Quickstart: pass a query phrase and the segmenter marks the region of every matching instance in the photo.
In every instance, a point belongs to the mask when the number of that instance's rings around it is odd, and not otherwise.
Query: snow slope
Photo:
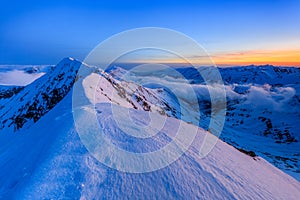
[[[198,146],[207,132],[199,128],[197,138],[189,150],[178,160],[169,166],[155,172],[140,174],[123,173],[109,168],[105,166],[92,157],[82,144],[74,127],[71,110],[71,98],[70,93],[66,98],[28,130],[24,130],[21,134],[9,135],[1,133],[0,180],[1,180],[0,193],[0,198],[37,199],[121,199],[197,199],[201,198],[224,199],[300,199],[300,183],[290,177],[261,158],[254,159],[242,153],[225,143],[219,140],[212,152],[205,159],[200,159],[198,155]],[[172,118],[169,119],[159,140],[149,141],[143,145],[143,141],[133,146],[129,137],[122,137],[123,133],[115,125],[111,116],[110,105],[104,103],[97,106],[100,124],[107,136],[114,134],[109,139],[117,144],[134,151],[146,150],[150,151],[172,138],[173,127],[180,121]],[[135,111],[135,115],[140,119],[146,121],[147,117],[147,111]],[[195,128],[190,124],[184,124],[188,127]]]
[[[155,91],[140,86],[132,82],[122,82],[114,79],[108,74],[100,69],[90,66],[88,66],[78,61],[71,58],[65,58],[48,72],[47,74],[25,87],[1,86],[0,89],[0,107],[2,108],[0,111],[0,128],[12,130],[10,129],[18,130],[24,127],[29,126],[40,119],[45,114],[50,110],[71,90],[74,82],[81,78],[76,76],[78,71],[81,66],[84,66],[90,74],[85,81],[85,87],[87,95],[93,103],[102,102],[111,102],[124,105],[138,109],[172,115],[179,115],[167,102],[160,99],[155,95]],[[94,94],[95,93],[96,97],[94,100]],[[99,84],[95,85],[99,80]]]
[[[300,127],[298,126],[300,119],[299,111],[300,107],[300,89],[299,85],[300,77],[300,68],[265,66],[250,66],[245,67],[219,68],[220,72],[224,81],[227,99],[227,107],[226,120],[223,131],[220,138],[233,146],[249,151],[253,151],[258,155],[263,157],[276,166],[293,176],[300,181]],[[120,79],[125,75],[130,76],[131,81],[156,82],[164,83],[159,86],[151,85],[150,88],[162,91],[155,94],[161,99],[165,99],[176,112],[180,107],[173,96],[169,91],[171,89],[177,91],[177,98],[182,98],[196,109],[189,109],[189,117],[196,119],[200,117],[200,124],[195,124],[207,130],[211,115],[211,107],[208,87],[213,87],[206,85],[198,71],[193,68],[176,68],[185,78],[180,77],[175,73],[169,70],[160,71],[156,73],[135,73],[134,71],[126,72],[126,70],[115,67],[109,71],[115,78]],[[186,92],[188,87],[192,87],[197,95],[199,103],[191,102],[190,98],[190,94]],[[200,71],[209,71],[209,67],[201,67]],[[196,111],[199,105],[200,113]],[[173,116],[178,118],[178,114]],[[193,120],[188,120],[188,122],[193,122]]]
[[[21,89],[12,96],[8,95],[1,102],[2,108],[0,112],[2,127],[0,131],[0,199],[129,199],[259,199],[300,199],[300,183],[275,167],[260,157],[251,157],[239,151],[235,148],[219,140],[214,148],[206,157],[201,159],[198,152],[205,136],[210,133],[196,126],[177,119],[180,114],[177,108],[178,103],[164,88],[152,89],[142,87],[132,82],[128,82],[115,79],[107,73],[85,65],[80,62],[70,58],[66,58],[45,75],[31,84]],[[86,96],[95,105],[100,127],[108,141],[123,149],[134,152],[150,152],[159,149],[170,142],[174,137],[179,123],[191,134],[197,129],[196,138],[190,148],[178,160],[166,167],[154,172],[137,174],[121,172],[107,167],[92,156],[83,144],[75,128],[72,111],[72,86],[75,81],[82,81]],[[142,139],[128,135],[116,125],[111,107],[112,103],[117,107],[130,109],[130,113],[138,122],[145,125],[149,123],[149,112],[166,117],[167,121],[161,131],[150,138]],[[85,68],[89,75],[83,81],[81,77],[76,77],[76,73],[80,66]],[[83,104],[76,109],[86,112]],[[24,119],[19,123],[18,118]]]
[[[0,115],[0,128],[4,129],[12,127],[15,131],[25,126],[37,121],[46,113],[54,107],[70,90],[75,80],[76,75],[78,70],[82,63],[69,58],[65,58],[55,67],[51,69],[48,73],[27,86],[21,90],[17,90],[13,96],[9,95],[8,94],[8,98],[3,98],[3,100],[0,99],[0,108],[1,106]],[[3,95],[12,89],[3,89]]]

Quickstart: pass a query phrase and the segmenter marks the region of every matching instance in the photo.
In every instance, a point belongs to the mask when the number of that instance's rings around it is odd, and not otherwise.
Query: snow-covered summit
[[[56,67],[54,67],[45,75],[25,87],[20,89],[16,88],[10,89],[4,93],[10,94],[10,91],[14,91],[14,95],[9,98],[2,99],[2,108],[0,112],[0,127],[2,128],[13,127],[14,130],[17,130],[21,128],[26,124],[37,121],[45,114],[50,110],[70,91],[75,80],[76,75],[78,70],[81,65],[81,62],[68,58],[64,58]]]
[[[89,75],[84,82],[87,95],[93,103],[106,102],[124,105],[138,109],[158,112],[162,114],[179,115],[167,102],[160,99],[155,95],[155,91],[140,86],[132,82],[119,81],[109,74],[100,69],[86,65],[72,58],[65,58],[48,72],[48,73],[28,86],[22,87],[14,87],[8,88],[2,85],[3,89],[0,88],[0,103],[2,108],[0,112],[0,127],[5,128],[13,129],[16,131],[20,129],[25,125],[29,126],[32,122],[36,122],[45,114],[50,110],[61,100],[66,96],[73,86],[74,82],[82,77],[76,77],[79,68],[86,70]],[[98,86],[94,84],[98,82]]]

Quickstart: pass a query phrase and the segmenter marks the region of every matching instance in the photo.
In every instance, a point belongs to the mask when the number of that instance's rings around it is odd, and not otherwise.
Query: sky
[[[140,1],[134,0],[130,1],[96,0],[35,1],[31,0],[24,1],[8,0],[2,0],[0,11],[0,64],[56,64],[63,58],[68,56],[83,60],[93,48],[106,39],[117,33],[131,29],[143,27],[159,27],[171,29],[181,32],[197,41],[208,53],[216,64],[223,65],[272,64],[277,65],[300,66],[300,1],[294,0],[231,0],[223,1],[219,0],[177,1],[160,1],[156,0]],[[175,58],[169,58],[168,62],[178,62]],[[146,56],[140,60],[148,60]]]

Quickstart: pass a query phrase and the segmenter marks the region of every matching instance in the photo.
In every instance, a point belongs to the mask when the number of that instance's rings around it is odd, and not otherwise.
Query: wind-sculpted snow
[[[296,125],[298,115],[296,109],[299,105],[299,86],[291,83],[276,84],[228,83],[225,87],[228,100],[227,119],[221,139],[228,143],[223,142],[212,135],[213,131],[207,130],[211,115],[219,109],[211,110],[210,98],[206,85],[200,84],[195,75],[188,79],[188,70],[185,75],[197,95],[199,102],[190,100],[187,91],[187,82],[161,73],[149,76],[137,74],[118,68],[108,73],[67,57],[42,77],[25,87],[1,87],[0,112],[0,199],[300,199],[300,183],[296,180],[267,162],[265,158],[297,179],[299,165],[298,138],[299,129]],[[85,97],[93,106],[93,111],[96,115],[99,128],[106,142],[126,151],[139,154],[158,151],[173,141],[180,125],[194,140],[185,150],[180,144],[165,156],[148,163],[122,158],[125,165],[135,164],[156,166],[168,159],[178,151],[180,156],[165,166],[151,172],[143,173],[131,173],[118,171],[115,167],[108,167],[107,163],[118,163],[118,157],[113,157],[114,149],[107,148],[97,155],[105,154],[107,158],[106,163],[99,162],[92,153],[85,146],[74,121],[74,103],[72,98],[73,84],[77,81],[82,81]],[[150,113],[158,119],[167,119],[160,130],[154,130],[150,128],[141,133],[128,134],[128,129],[135,130],[134,124],[146,127],[150,122]],[[213,149],[203,158],[198,154],[207,135],[217,141]],[[117,119],[114,112],[126,109],[132,122],[127,124],[127,120]],[[143,79],[146,83],[155,82],[160,75],[159,85],[151,84],[142,85],[135,83],[134,79]],[[77,76],[77,71],[82,66],[86,71],[86,77]],[[86,105],[75,104],[75,108],[86,113]],[[208,86],[218,93],[218,83]],[[201,113],[188,108],[199,105]],[[81,119],[87,123],[87,131],[91,130],[88,119]],[[130,74],[130,82],[123,78]],[[254,98],[257,94],[261,95],[259,99]],[[200,124],[195,124],[200,118]],[[290,73],[291,80],[294,73]],[[14,130],[18,134],[11,134]]]
[[[186,153],[171,165],[155,172],[138,174],[125,173],[106,167],[91,156],[82,143],[75,129],[71,111],[71,96],[67,95],[59,104],[28,130],[24,130],[22,134],[1,136],[1,145],[2,149],[0,159],[0,178],[1,182],[0,191],[0,197],[6,199],[16,198],[23,199],[130,199],[204,199],[208,198],[217,199],[298,199],[300,195],[300,183],[271,165],[263,159],[258,157],[254,159],[240,152],[226,143],[219,141],[213,150],[207,157],[200,159],[198,155],[198,149],[205,135],[209,133],[199,128],[195,141]],[[96,108],[99,119],[99,125],[104,131],[105,136],[111,142],[120,147],[134,152],[147,151],[152,151],[163,146],[171,140],[174,135],[174,129],[180,121],[170,117],[164,130],[155,137],[140,141],[136,138],[128,136],[117,127],[112,116],[110,103],[100,103]],[[147,124],[148,116],[146,111],[134,111],[134,116],[142,122]],[[185,123],[185,127],[196,128],[192,125]]]

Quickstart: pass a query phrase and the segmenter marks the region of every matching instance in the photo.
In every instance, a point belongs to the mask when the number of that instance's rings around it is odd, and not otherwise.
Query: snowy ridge
[[[226,143],[219,141],[211,153],[203,159],[199,159],[197,152],[198,146],[207,132],[200,128],[197,137],[191,148],[178,160],[166,168],[151,173],[139,174],[122,173],[109,168],[94,159],[81,142],[75,130],[70,110],[71,104],[71,96],[69,95],[42,118],[37,124],[16,137],[12,136],[5,141],[1,140],[1,146],[4,150],[1,155],[1,172],[0,179],[2,184],[0,188],[0,198],[14,198],[37,199],[44,198],[49,199],[53,198],[58,199],[99,199],[104,198],[117,199],[121,198],[126,199],[196,199],[203,198],[226,199],[298,199],[300,195],[300,183],[274,167],[260,157],[255,159],[240,152]],[[172,137],[174,128],[179,121],[173,118],[169,119],[162,136],[157,140],[132,146],[132,138],[121,136],[125,134],[113,123],[109,104],[98,104],[97,109],[99,114],[100,124],[108,137],[111,133],[115,136],[109,138],[111,142],[136,152],[141,148],[151,151],[155,144],[165,143]],[[146,120],[148,114],[144,111],[135,111],[135,115],[142,120]],[[4,148],[11,144],[18,145],[18,148]],[[190,123],[183,126],[194,127]],[[44,130],[42,138],[40,130]],[[36,142],[32,149],[32,141]],[[36,161],[33,166],[32,160]]]
[[[122,75],[125,71],[111,75],[98,69],[83,64],[73,59],[66,58],[44,76],[22,89],[13,96],[5,98],[6,105],[0,111],[2,127],[0,131],[0,198],[5,199],[120,199],[248,199],[300,199],[300,183],[296,180],[270,164],[261,157],[252,157],[240,152],[235,148],[219,140],[214,149],[202,160],[198,155],[198,151],[205,136],[210,133],[190,123],[183,122],[179,119],[180,113],[177,101],[166,88],[146,88],[131,82],[124,81],[116,77]],[[72,113],[72,84],[80,79],[83,84],[85,94],[91,103],[95,104],[100,127],[105,137],[112,143],[123,149],[134,152],[147,152],[154,151],[164,146],[173,138],[179,123],[182,123],[186,130],[197,130],[197,136],[193,143],[186,153],[176,161],[167,167],[151,173],[136,174],[120,172],[107,167],[97,160],[90,154],[82,143],[75,128]],[[111,103],[122,108],[129,108],[133,116],[143,124],[149,124],[148,112],[153,112],[166,117],[167,121],[163,128],[157,135],[145,140],[139,139],[126,134],[116,125],[111,108]],[[201,102],[208,102],[204,86],[197,85],[197,91]],[[80,67],[84,68],[89,75],[83,80],[75,75]],[[184,84],[174,79],[172,83],[184,91]],[[207,113],[203,121],[204,125],[209,117],[209,104],[204,103]],[[198,116],[191,111],[191,118]],[[21,134],[10,134],[14,130]],[[289,145],[298,144],[292,141]],[[229,85],[226,90],[231,91]],[[183,92],[182,98],[186,100]],[[142,77],[152,79],[154,77]],[[269,139],[273,138],[262,136]]]
[[[104,72],[99,73],[93,73],[84,80],[84,84],[85,92],[87,96],[93,104],[106,102],[109,103],[114,103],[128,108],[132,108],[140,110],[155,112],[159,113],[163,115],[174,116],[178,115],[178,111],[172,108],[170,104],[162,99],[161,100],[157,94],[157,90],[155,90],[143,87],[132,82],[121,81],[114,79],[111,75]],[[98,83],[97,87],[94,83]]]
[[[299,85],[300,75],[300,68],[294,68],[267,66],[251,66],[245,67],[219,68],[220,72],[224,80],[227,99],[227,105],[226,122],[220,138],[239,149],[243,149],[247,151],[252,151],[256,154],[263,157],[273,164],[291,175],[300,181],[300,127],[297,125],[300,118],[298,111],[300,108],[300,89]],[[174,97],[164,88],[173,88],[180,95],[176,96],[192,104],[189,104],[200,108],[200,114],[189,109],[189,117],[192,119],[185,122],[193,122],[192,118],[196,119],[200,117],[200,124],[194,124],[205,129],[208,128],[211,112],[211,107],[208,87],[213,87],[206,85],[198,71],[193,68],[176,68],[185,78],[191,84],[186,84],[183,79],[178,77],[178,75],[167,70],[149,74],[132,72],[127,73],[134,80],[147,80],[150,82],[165,80],[161,88],[151,87],[157,90],[156,96],[167,101],[176,112],[180,108]],[[197,95],[199,103],[190,102],[189,95],[185,92],[187,88],[192,86]],[[116,78],[121,79],[125,73],[123,69],[116,67],[111,71],[115,71]],[[209,67],[198,68],[201,71],[209,70]],[[177,118],[179,115],[171,115]]]
[[[55,106],[70,90],[75,79],[78,69],[81,65],[81,62],[77,61],[73,61],[67,58],[63,60],[54,68],[45,75],[31,84],[25,87],[5,102],[0,112],[0,127],[3,128],[12,127],[15,131],[21,128],[26,124],[38,121],[41,117]]]
[[[89,71],[90,75],[85,81],[85,86],[87,95],[93,103],[102,102],[107,102],[125,105],[138,109],[156,112],[163,114],[174,115],[178,115],[167,102],[160,100],[151,89],[147,89],[131,82],[123,82],[115,79],[110,75],[100,69],[83,64],[76,60],[69,58],[65,58],[56,66],[45,75],[31,84],[25,87],[17,87],[1,86],[0,91],[0,105],[3,109],[0,112],[0,127],[5,128],[9,128],[13,127],[14,131],[21,129],[25,125],[30,126],[31,122],[36,122],[46,113],[50,110],[62,99],[68,94],[76,80],[76,75],[80,67],[85,68]],[[99,80],[99,85],[95,87],[95,85]]]

